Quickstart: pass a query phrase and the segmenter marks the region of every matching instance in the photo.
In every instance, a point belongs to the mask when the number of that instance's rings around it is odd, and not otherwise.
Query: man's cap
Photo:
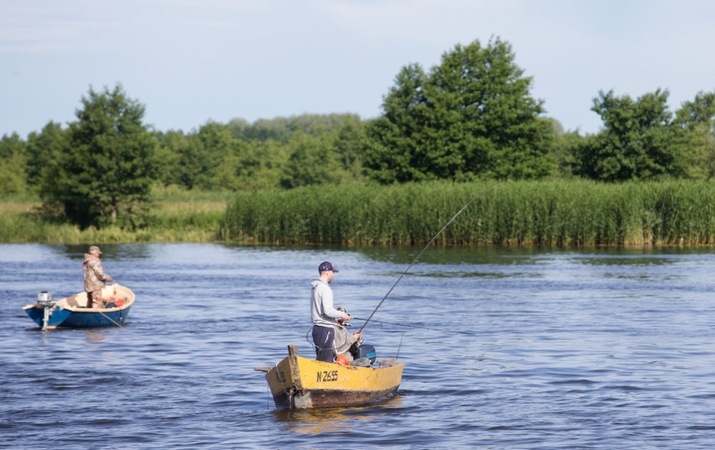
[[[319,267],[319,272],[332,271],[336,273],[340,272],[335,268],[331,262],[326,261],[322,263],[321,263]]]
[[[98,246],[90,246],[89,251],[90,255],[92,253],[96,253],[101,254],[101,252]]]

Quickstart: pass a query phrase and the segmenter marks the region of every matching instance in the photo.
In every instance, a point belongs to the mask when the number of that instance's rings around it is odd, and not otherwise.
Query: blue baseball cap
[[[319,267],[319,272],[332,271],[336,273],[340,272],[335,268],[331,262],[326,261],[322,263],[321,263]]]

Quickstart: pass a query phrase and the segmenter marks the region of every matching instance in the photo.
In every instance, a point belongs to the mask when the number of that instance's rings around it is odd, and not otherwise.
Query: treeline
[[[259,120],[252,124],[238,119],[226,124],[209,122],[190,132],[147,130],[155,144],[149,165],[156,166],[153,178],[164,186],[176,185],[188,190],[238,190],[262,188],[290,188],[314,184],[342,184],[365,179],[360,164],[360,144],[363,134],[364,122],[355,114],[333,114],[329,115],[307,115],[269,120]],[[16,134],[2,136],[0,143],[0,196],[10,193],[41,192],[42,169],[49,166],[67,149],[71,129],[51,121],[39,132],[33,132],[24,140]]]
[[[118,223],[141,226],[138,214],[153,183],[195,191],[245,191],[321,186],[384,184],[445,180],[460,182],[490,180],[586,179],[610,182],[681,179],[710,180],[715,172],[715,92],[701,92],[674,112],[668,110],[668,90],[659,90],[634,98],[599,91],[591,109],[602,118],[603,128],[593,135],[564,130],[556,119],[547,117],[544,102],[531,96],[532,81],[515,62],[515,54],[508,43],[496,38],[483,45],[477,41],[465,46],[458,45],[443,55],[441,63],[425,71],[418,63],[404,66],[383,98],[382,115],[365,120],[353,114],[307,115],[249,122],[238,119],[225,123],[209,122],[193,130],[157,131],[143,123],[144,105],[127,97],[121,85],[101,91],[90,90],[76,114],[77,120],[64,126],[53,121],[24,138],[16,134],[4,135],[0,141],[0,194],[38,192],[46,205],[83,227]]]
[[[260,120],[250,124],[242,120],[234,120],[226,124],[212,122],[205,124],[193,132],[170,131],[165,133],[154,133],[158,143],[157,155],[163,161],[157,178],[165,185],[175,184],[186,189],[213,190],[248,190],[264,188],[289,188],[318,184],[341,184],[365,181],[360,161],[361,154],[360,145],[364,135],[363,122],[357,115],[347,114],[307,115],[269,120]]]

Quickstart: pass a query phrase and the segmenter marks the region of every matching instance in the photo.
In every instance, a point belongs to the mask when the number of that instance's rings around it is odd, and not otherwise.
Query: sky
[[[121,83],[128,96],[146,106],[145,123],[160,131],[179,130],[189,132],[210,121],[225,123],[237,118],[251,121],[304,114],[354,113],[365,119],[380,116],[382,101],[402,67],[417,62],[427,71],[439,63],[444,53],[477,40],[485,45],[495,36],[510,44],[525,75],[533,77],[532,96],[543,101],[547,116],[557,119],[566,130],[595,134],[603,124],[591,107],[600,90],[636,98],[659,89],[668,89],[671,112],[700,92],[715,91],[715,1],[703,0],[255,0],[0,0],[0,136],[17,133],[23,138],[52,121],[63,124],[76,120],[75,113],[90,88],[98,91]]]

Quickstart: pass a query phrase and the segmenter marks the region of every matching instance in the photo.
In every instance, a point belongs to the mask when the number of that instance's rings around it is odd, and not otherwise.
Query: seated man
[[[335,330],[334,342],[336,358],[344,354],[348,362],[352,362],[354,358],[350,350],[351,346],[361,338],[361,331],[356,331],[350,334],[346,327],[348,325],[347,321],[338,318],[336,325],[334,326]],[[343,307],[338,307],[337,310],[349,315],[344,309]]]

